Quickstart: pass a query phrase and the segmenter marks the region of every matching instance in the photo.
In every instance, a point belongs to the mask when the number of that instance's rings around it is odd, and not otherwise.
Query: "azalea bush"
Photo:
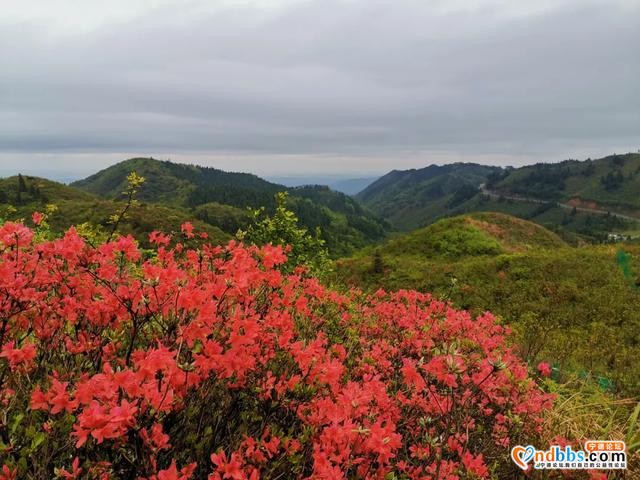
[[[184,480],[189,479],[446,479],[507,478],[516,474],[508,453],[513,444],[535,444],[551,399],[529,375],[527,365],[517,358],[506,337],[509,332],[488,313],[475,318],[427,295],[411,291],[365,295],[359,292],[339,293],[323,287],[301,267],[291,272],[282,248],[269,245],[260,248],[231,242],[225,246],[206,245],[189,224],[178,239],[154,231],[149,238],[155,249],[141,251],[132,237],[119,237],[94,246],[72,228],[62,238],[47,239],[22,224],[7,223],[0,227],[0,480],[23,478]]]

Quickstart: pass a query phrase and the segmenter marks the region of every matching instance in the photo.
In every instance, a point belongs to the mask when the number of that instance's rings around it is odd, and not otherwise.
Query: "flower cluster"
[[[506,340],[508,332],[488,313],[475,318],[427,295],[411,291],[365,295],[356,291],[340,293],[324,287],[301,269],[287,275],[279,268],[287,259],[281,247],[248,247],[232,242],[225,246],[186,246],[198,238],[190,225],[183,226],[181,239],[153,232],[154,251],[141,251],[132,237],[122,237],[94,247],[72,229],[56,240],[36,241],[32,231],[19,223],[0,226],[0,459],[0,479],[26,478],[101,479],[133,478],[151,480],[295,478],[332,479],[470,479],[513,474],[507,450],[514,444],[528,442],[540,432],[541,418],[552,399],[539,388]]]

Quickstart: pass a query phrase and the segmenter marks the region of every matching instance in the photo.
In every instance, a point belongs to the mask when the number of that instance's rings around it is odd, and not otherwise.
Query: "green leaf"
[[[10,435],[14,435],[18,427],[24,418],[24,414],[20,413],[14,417],[10,430]]]
[[[42,444],[46,438],[46,436],[44,432],[39,432],[33,437],[31,445],[31,449],[34,450],[38,448],[38,446]]]

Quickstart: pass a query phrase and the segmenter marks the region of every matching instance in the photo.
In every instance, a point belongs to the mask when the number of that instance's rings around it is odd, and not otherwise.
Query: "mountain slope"
[[[264,180],[252,174],[227,172],[213,168],[182,164],[148,158],[133,158],[111,166],[71,185],[102,197],[114,199],[120,197],[121,193],[126,187],[128,174],[134,171],[145,178],[145,182],[139,190],[138,197],[142,200],[159,203],[167,203],[192,206],[214,201],[227,200],[230,205],[246,203],[238,206],[258,206],[262,198],[257,198],[256,192],[263,192],[267,196],[272,195],[281,190],[280,186]],[[220,191],[218,198],[214,198],[216,189]]]
[[[79,189],[38,177],[20,175],[0,179],[0,217],[8,220],[28,219],[34,211],[45,211],[48,205],[53,205],[57,208],[48,218],[54,232],[63,232],[73,225],[79,225],[87,222],[94,226],[101,227],[107,232],[111,230],[110,217],[124,208],[124,203],[120,201],[104,199]],[[162,205],[142,202],[129,210],[127,217],[119,226],[118,232],[122,234],[131,234],[139,240],[144,247],[148,244],[148,235],[154,230],[159,230],[167,233],[180,232],[180,225],[191,220],[198,231],[206,232],[213,243],[224,243],[231,239],[230,235],[213,225],[193,219],[193,215],[181,209]]]
[[[490,255],[521,252],[537,248],[562,248],[567,244],[557,235],[541,226],[512,216],[499,213],[475,213],[468,215],[446,218],[428,226],[390,240],[381,250],[391,255],[411,254],[429,258],[442,257],[453,259],[467,256]]]
[[[622,212],[640,213],[640,153],[629,153],[622,155],[611,155],[600,159],[583,161],[571,160],[550,164],[538,164],[510,170],[501,175],[496,175],[488,180],[487,187],[500,193],[513,194],[549,201],[571,202],[578,206],[582,205]]]
[[[34,202],[39,202],[40,204],[53,203],[62,200],[78,201],[79,202],[92,200],[96,198],[94,195],[70,186],[38,177],[17,175],[12,177],[0,178],[0,203],[10,204],[19,207]]]
[[[289,205],[299,218],[301,223],[310,229],[320,228],[329,249],[333,255],[343,255],[353,250],[384,238],[389,226],[355,201],[346,195],[321,186],[312,186],[289,188],[265,180],[251,174],[227,172],[212,168],[179,164],[147,158],[137,158],[121,162],[73,184],[73,186],[109,199],[119,198],[126,185],[126,177],[133,171],[146,178],[137,196],[142,200],[186,209],[199,218],[224,228],[242,226],[242,216],[237,210],[255,209],[263,207],[269,212],[275,208],[274,196],[277,192],[286,191],[290,192]],[[224,218],[225,206],[230,218]]]
[[[517,168],[484,167],[470,164],[456,164],[442,167],[432,166],[419,170],[393,171],[378,180],[357,195],[362,202],[399,229],[409,230],[429,224],[443,217],[479,211],[496,211],[506,213],[539,223],[577,241],[606,241],[611,234],[638,235],[640,224],[633,219],[640,218],[640,154],[631,154],[613,155],[601,159],[582,161],[572,160],[551,164],[539,164]]]
[[[388,220],[396,227],[407,230],[425,225],[442,216],[443,212],[454,208],[476,194],[480,185],[485,182],[490,175],[501,171],[501,168],[467,163],[457,163],[443,166],[432,165],[424,168],[401,171],[395,170],[378,179],[356,195],[356,198],[378,215]]]
[[[348,287],[358,287],[365,291],[411,289],[432,293],[476,314],[491,310],[513,329],[522,355],[533,365],[542,360],[552,362],[565,377],[587,372],[613,380],[616,388],[628,394],[640,393],[640,365],[637,361],[638,332],[640,328],[640,266],[640,247],[629,245],[623,247],[632,256],[629,279],[617,263],[620,246],[596,245],[571,247],[553,233],[536,224],[502,214],[475,213],[438,221],[428,227],[397,237],[378,247],[370,247],[349,258],[339,260],[336,265],[336,282]],[[598,341],[598,358],[593,357],[593,346]]]

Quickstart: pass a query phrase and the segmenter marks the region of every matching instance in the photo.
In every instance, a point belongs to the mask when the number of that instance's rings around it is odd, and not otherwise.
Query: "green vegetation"
[[[322,186],[286,188],[249,175],[146,159],[130,159],[71,186],[23,175],[0,180],[0,220],[26,219],[30,224],[33,211],[47,212],[38,232],[60,233],[72,225],[102,241],[112,233],[131,234],[147,249],[149,232],[157,230],[179,236],[183,222],[193,222],[196,231],[207,233],[212,243],[225,243],[235,235],[248,243],[290,246],[288,262],[279,268],[289,273],[298,265],[306,265],[314,276],[337,285],[358,287],[365,291],[414,289],[429,292],[477,315],[490,310],[514,330],[517,350],[533,369],[541,361],[550,363],[552,374],[544,387],[559,396],[555,407],[547,419],[547,431],[570,438],[615,436],[640,449],[639,421],[640,365],[637,361],[640,342],[640,245],[592,244],[594,240],[604,242],[610,232],[640,231],[637,225],[620,217],[585,212],[579,209],[608,207],[631,214],[640,209],[640,201],[629,194],[640,171],[640,155],[632,154],[585,162],[569,161],[559,164],[506,169],[466,164],[390,173],[357,195],[368,208],[352,198]],[[423,223],[427,226],[381,243],[392,227],[368,211],[369,207],[402,228]],[[483,194],[477,187],[483,183],[503,196]],[[534,198],[545,202],[520,201],[514,196]],[[330,257],[354,255],[331,263]],[[557,203],[574,201],[574,209]],[[267,247],[265,257],[279,255]]]
[[[5,199],[0,206],[0,218],[6,220],[29,219],[34,211],[44,212],[48,205],[55,205],[55,209],[47,218],[53,232],[63,232],[71,226],[86,224],[96,227],[107,234],[114,228],[114,215],[123,211],[126,206],[125,197],[121,196],[121,201],[102,199],[79,189],[41,178],[21,175],[0,180],[0,198]],[[133,203],[126,213],[126,217],[117,223],[117,231],[125,235],[130,234],[139,240],[143,246],[148,246],[148,234],[154,230],[162,231],[167,233],[180,232],[180,225],[193,219],[193,215],[184,210],[162,205],[141,202]],[[193,221],[196,229],[208,234],[213,243],[225,243],[232,237],[216,226],[200,221]],[[125,183],[123,191],[128,189]]]
[[[231,173],[216,169],[157,160],[149,158],[133,158],[111,166],[85,179],[73,183],[72,186],[92,193],[98,196],[113,199],[120,198],[121,192],[125,190],[127,183],[127,176],[133,171],[146,179],[137,196],[142,201],[165,203],[184,206],[188,204],[192,206],[215,201],[232,205],[239,204],[243,207],[258,201],[261,205],[252,205],[257,208],[263,204],[273,202],[270,196],[279,190],[279,186],[261,179],[255,175],[243,173]],[[261,199],[256,199],[256,192],[263,192],[265,196]],[[217,186],[222,193],[218,198],[214,193]],[[207,194],[217,198],[206,198]]]
[[[248,227],[245,231],[241,231],[238,236],[248,244],[263,245],[278,245],[287,248],[287,262],[284,270],[290,274],[297,266],[307,266],[313,275],[322,276],[327,272],[329,263],[329,255],[318,229],[311,235],[305,227],[298,226],[298,219],[295,214],[287,209],[287,192],[281,192],[276,195],[276,212],[271,216],[266,216],[264,207],[254,211]]]
[[[401,171],[395,170],[380,178],[355,196],[355,197],[377,214],[386,219],[398,228],[408,230],[425,225],[442,216],[444,212],[455,208],[476,194],[478,190],[478,186],[486,181],[490,174],[501,171],[501,168],[467,163],[458,163],[444,166],[432,165],[422,169]]]
[[[637,234],[640,223],[626,218],[616,217],[616,213],[640,219],[640,154],[630,154],[614,155],[600,159],[583,161],[569,160],[554,164],[539,164],[518,168],[485,167],[471,164],[457,164],[440,167],[432,166],[419,170],[393,171],[376,181],[357,196],[365,205],[400,229],[409,230],[421,227],[448,216],[481,211],[498,211],[533,221],[553,230],[571,242],[607,242],[610,233]],[[479,188],[485,184],[485,193]]]
[[[571,247],[557,235],[533,223],[498,213],[481,213],[443,220],[423,229],[398,237],[379,247],[366,249],[354,257],[337,261],[337,281],[375,291],[379,287],[391,290],[413,288],[448,299],[457,306],[478,313],[488,310],[498,315],[515,330],[524,358],[533,364],[544,359],[557,366],[564,375],[589,375],[610,379],[615,390],[629,394],[640,394],[640,365],[637,361],[637,352],[640,345],[640,292],[637,273],[625,275],[617,260],[617,248],[611,245]],[[628,245],[629,269],[640,273],[637,247]]]
[[[621,233],[637,235],[633,233],[639,228],[640,222],[634,222],[609,214],[602,214],[579,211],[575,209],[559,207],[555,202],[541,203],[531,203],[505,199],[497,199],[481,195],[477,195],[463,205],[448,213],[454,215],[476,212],[491,211],[504,213],[537,223],[555,232],[571,244],[590,243],[601,243],[609,241],[609,233]]]
[[[204,222],[218,227],[222,230],[229,233],[234,233],[246,227],[251,219],[250,211],[214,202],[198,205],[193,211],[194,217]]]
[[[622,155],[612,155],[600,159],[583,161],[569,160],[554,164],[538,164],[511,170],[504,178],[488,183],[492,189],[505,193],[512,193],[547,200],[567,201],[571,200],[602,209],[621,212],[634,212],[640,210],[640,153],[629,153]]]
[[[311,230],[321,229],[322,237],[333,257],[348,254],[354,250],[384,239],[390,227],[387,223],[379,219],[356,201],[348,196],[321,186],[313,186],[290,188],[269,182],[251,174],[226,172],[221,170],[191,165],[186,165],[146,158],[137,158],[121,162],[71,185],[107,199],[121,198],[121,193],[126,187],[128,175],[134,171],[146,179],[138,193],[139,200],[180,208],[201,220],[232,234],[246,226],[248,216],[241,213],[264,207],[267,214],[273,214],[276,210],[275,193],[289,191],[288,206],[295,214],[303,226]]]

